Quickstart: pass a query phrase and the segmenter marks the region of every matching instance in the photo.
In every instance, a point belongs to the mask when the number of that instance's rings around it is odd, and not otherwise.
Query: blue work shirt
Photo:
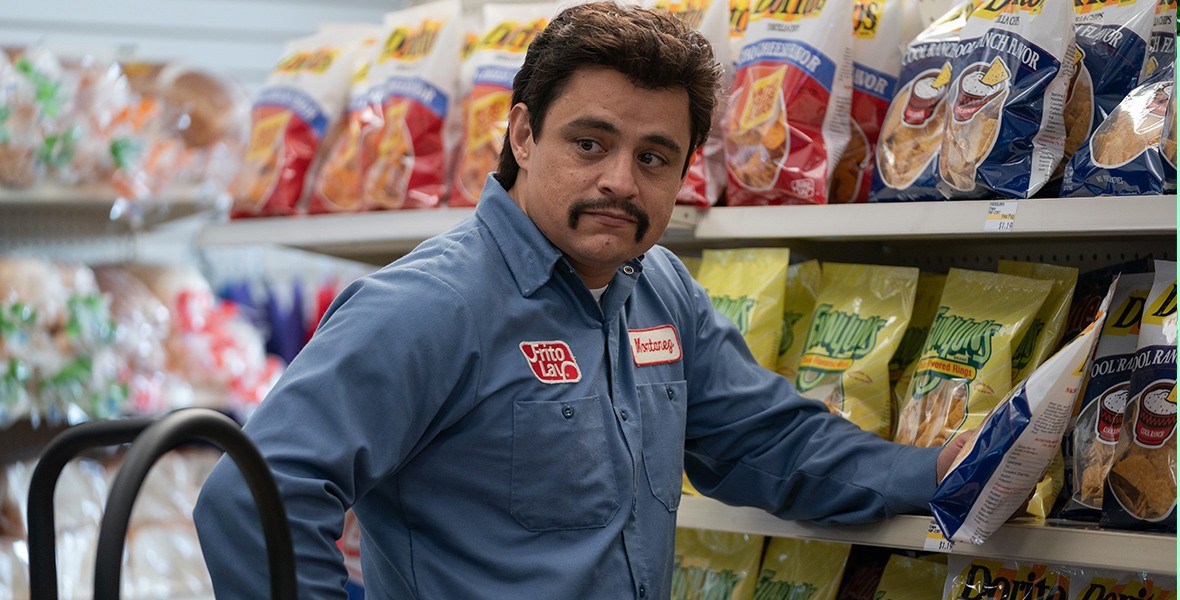
[[[352,507],[360,524],[362,567],[369,599],[572,599],[669,598],[682,469],[700,492],[728,503],[759,507],[785,518],[857,523],[924,509],[935,488],[937,450],[888,443],[797,394],[788,380],[758,365],[734,325],[714,309],[707,295],[673,254],[660,246],[619,268],[599,305],[571,266],[491,176],[474,215],[380,271],[353,283],[336,299],[311,340],[244,428],[270,463],[290,516],[301,598],[344,598],[345,569],[335,543],[342,533],[345,509]],[[219,600],[264,598],[268,594],[264,543],[250,494],[233,464],[223,458],[203,488],[194,517]]]

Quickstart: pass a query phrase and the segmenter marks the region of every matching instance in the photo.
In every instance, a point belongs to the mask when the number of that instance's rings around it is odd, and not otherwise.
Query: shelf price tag
[[[989,201],[988,211],[984,227],[984,231],[990,231],[1011,232],[1014,228],[1014,222],[1016,215],[1018,205],[1018,201]]]
[[[928,551],[949,553],[953,550],[954,544],[952,541],[946,539],[936,520],[932,519],[929,526],[924,546],[924,550]]]

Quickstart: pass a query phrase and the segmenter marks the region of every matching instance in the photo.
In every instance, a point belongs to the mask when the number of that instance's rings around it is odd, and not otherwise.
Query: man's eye
[[[646,165],[656,166],[660,166],[667,163],[660,157],[651,153],[644,153],[639,156],[640,162]]]
[[[597,150],[598,144],[591,140],[578,140],[578,145],[580,149],[587,152],[591,152]]]

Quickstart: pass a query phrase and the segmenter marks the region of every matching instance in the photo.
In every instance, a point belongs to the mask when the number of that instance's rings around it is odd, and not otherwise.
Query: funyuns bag
[[[789,248],[747,248],[726,250],[705,250],[702,254],[702,265],[697,279],[709,295],[713,306],[732,321],[741,333],[754,357],[762,367],[773,370],[777,364],[779,344],[782,332],[781,324],[787,271],[789,262]]]

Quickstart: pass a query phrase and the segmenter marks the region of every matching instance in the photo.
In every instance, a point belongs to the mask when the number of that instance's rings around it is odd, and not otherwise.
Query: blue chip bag
[[[1177,4],[1176,0],[1157,0],[1155,14],[1144,67],[1140,75],[1140,84],[1155,80],[1157,78],[1167,78],[1175,76],[1176,51],[1176,32]]]

